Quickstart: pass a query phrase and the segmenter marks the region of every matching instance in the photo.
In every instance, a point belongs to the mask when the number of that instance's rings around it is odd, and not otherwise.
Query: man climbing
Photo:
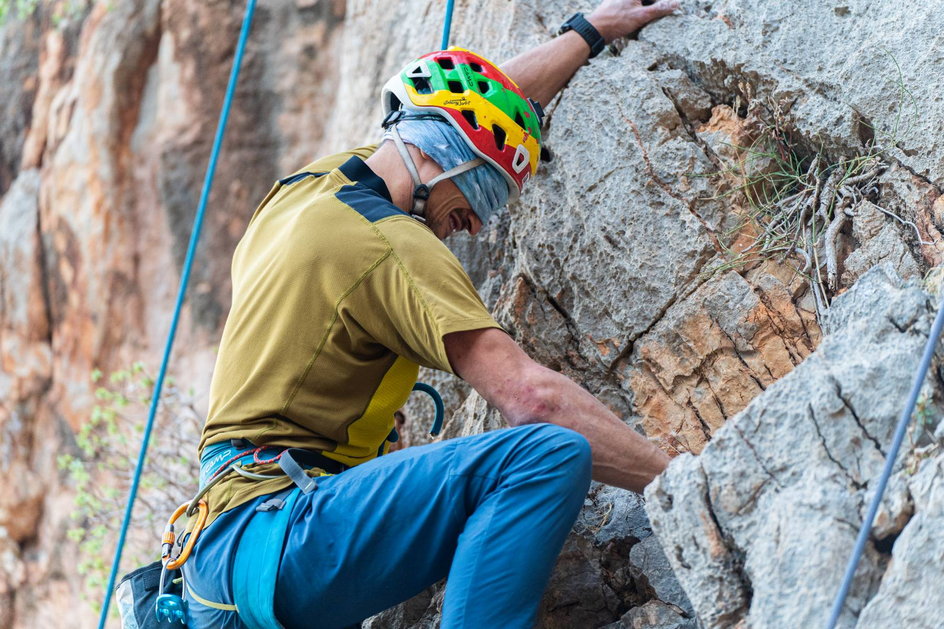
[[[579,13],[565,23],[560,36],[498,67],[461,48],[432,53],[414,61],[384,86],[385,132],[383,144],[325,158],[278,182],[256,211],[233,257],[233,304],[221,342],[201,445],[201,476],[210,516],[183,571],[192,627],[349,627],[449,576],[442,613],[442,627],[531,627],[554,562],[583,502],[591,478],[639,492],[667,465],[667,457],[571,380],[532,361],[490,316],[457,259],[440,241],[459,230],[475,233],[536,172],[540,147],[540,104],[547,104],[604,44],[676,9],[675,1],[606,0],[586,19]],[[406,401],[421,365],[457,374],[500,411],[512,428],[384,454],[395,411]]]

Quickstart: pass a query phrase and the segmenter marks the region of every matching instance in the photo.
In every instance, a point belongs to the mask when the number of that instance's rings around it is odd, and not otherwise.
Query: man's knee
[[[586,477],[588,484],[591,465],[591,446],[584,436],[574,430],[553,424],[544,423],[521,426],[511,430],[519,430],[527,434],[529,447],[539,448],[547,464]]]

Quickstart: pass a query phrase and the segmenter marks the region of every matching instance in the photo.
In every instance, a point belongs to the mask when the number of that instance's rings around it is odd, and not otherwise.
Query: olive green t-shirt
[[[417,377],[418,365],[452,372],[443,343],[444,334],[497,326],[457,259],[430,229],[393,205],[384,182],[363,162],[377,147],[368,147],[322,159],[275,184],[253,216],[235,252],[232,265],[233,303],[224,329],[210,392],[209,413],[199,448],[240,437],[258,445],[298,447],[317,451],[348,465],[356,465],[381,455],[394,424],[393,413],[404,404]],[[252,481],[232,474],[208,495],[213,515],[292,484],[285,476],[271,481]],[[266,473],[279,468],[269,464],[253,471]]]

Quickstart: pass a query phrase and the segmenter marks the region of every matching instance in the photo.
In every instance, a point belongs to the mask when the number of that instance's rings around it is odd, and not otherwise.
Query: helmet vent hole
[[[525,129],[525,125],[520,110],[518,113],[517,111],[514,119],[517,124],[523,129]]]
[[[477,86],[480,93],[484,95],[490,91],[490,86],[488,82],[484,81],[478,81]]]
[[[452,59],[448,58],[438,58],[437,61],[441,68],[445,70],[451,70],[455,68],[454,63]]]
[[[453,81],[448,81],[449,90],[453,93],[461,94],[465,91],[460,81],[451,80]]]
[[[483,67],[479,64],[472,61],[469,65],[471,69],[475,72],[480,73],[483,71]]]
[[[420,77],[411,78],[414,87],[419,94],[432,94],[432,88],[427,78]]]
[[[474,111],[470,110],[462,110],[461,114],[465,119],[476,131],[479,127],[476,116]]]
[[[492,130],[494,134],[496,147],[500,150],[504,150],[506,137],[506,132],[500,127],[496,125],[492,125]]]

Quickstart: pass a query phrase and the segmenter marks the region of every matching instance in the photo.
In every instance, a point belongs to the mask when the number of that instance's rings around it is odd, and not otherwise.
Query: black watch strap
[[[590,47],[590,53],[589,58],[593,58],[599,54],[604,49],[606,44],[604,39],[597,29],[584,17],[583,13],[578,12],[561,25],[557,35],[561,35],[571,30],[576,32],[581,35]]]

